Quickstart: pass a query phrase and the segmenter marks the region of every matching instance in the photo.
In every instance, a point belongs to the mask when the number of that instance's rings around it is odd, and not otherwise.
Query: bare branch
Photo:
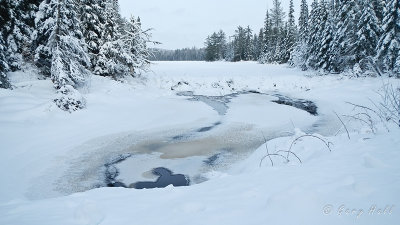
[[[349,132],[346,126],[342,120],[339,116],[335,111],[333,111],[342,124],[345,129],[347,133],[349,141],[351,139],[349,133]]]
[[[283,152],[288,153],[293,155],[298,159],[301,164],[303,162],[301,160],[294,152],[290,151],[280,150],[275,153]]]
[[[267,141],[264,134],[263,133],[264,142],[266,146],[267,154],[268,155],[266,155],[261,159],[260,164],[259,166],[261,167],[263,161],[266,157],[270,157],[269,158],[271,162],[272,168],[274,165],[273,161],[269,152],[268,145]]]
[[[310,134],[306,134],[298,137],[292,142],[287,154],[287,160],[289,160],[289,156],[292,148],[296,142],[302,138],[307,137],[311,137],[321,140],[327,147],[330,152],[332,151],[330,147],[331,142],[328,142],[321,138],[315,135]]]

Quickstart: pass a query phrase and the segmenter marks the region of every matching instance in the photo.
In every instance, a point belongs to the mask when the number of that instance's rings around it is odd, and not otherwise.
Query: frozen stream
[[[268,140],[279,137],[293,134],[294,126],[306,131],[323,133],[330,124],[325,122],[324,117],[317,115],[317,107],[310,101],[288,97],[278,93],[264,94],[252,92],[244,92],[222,96],[208,96],[194,95],[190,92],[178,93],[178,98],[184,98],[188,101],[195,101],[199,103],[208,105],[210,109],[218,112],[219,118],[213,122],[205,121],[203,126],[187,126],[181,129],[135,132],[130,132],[103,137],[88,142],[73,151],[79,154],[66,161],[65,169],[60,169],[58,173],[52,171],[53,175],[58,177],[54,183],[56,187],[51,190],[56,193],[69,194],[84,191],[98,187],[129,187],[134,188],[147,183],[155,183],[159,180],[163,181],[163,188],[168,181],[162,174],[169,174],[172,179],[183,175],[190,185],[203,182],[209,179],[215,171],[224,172],[234,163],[244,159],[264,142],[264,137]],[[165,169],[168,173],[153,172],[155,168]],[[39,181],[37,187],[42,186]]]

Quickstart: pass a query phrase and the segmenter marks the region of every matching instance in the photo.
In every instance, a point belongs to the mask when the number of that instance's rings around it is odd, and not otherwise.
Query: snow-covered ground
[[[59,110],[52,101],[55,93],[49,80],[37,80],[34,71],[10,73],[14,90],[0,90],[0,175],[2,179],[0,190],[0,224],[237,224],[397,224],[400,219],[398,191],[400,187],[400,129],[389,124],[390,132],[377,121],[375,135],[369,127],[355,122],[349,123],[350,141],[343,129],[336,135],[341,125],[334,112],[343,115],[354,115],[353,107],[348,102],[370,106],[371,100],[378,101],[377,92],[385,81],[398,85],[399,81],[380,78],[351,78],[337,75],[315,76],[281,65],[262,65],[251,62],[230,63],[180,62],[156,62],[150,71],[138,79],[132,79],[123,83],[93,76],[90,85],[81,90],[87,101],[87,108],[71,114]],[[193,186],[143,190],[119,188],[93,188],[104,186],[104,164],[126,152],[134,155],[117,166],[121,173],[118,179],[128,183],[155,179],[147,173],[154,167],[162,166],[191,177]],[[191,91],[194,95],[219,96],[248,91],[254,92],[229,98],[226,114],[219,113],[203,101],[195,101],[188,96],[176,95],[184,91]],[[301,164],[292,154],[289,163],[273,155],[274,167],[266,155],[265,136],[270,153],[287,149],[302,132],[310,132],[331,144],[329,150],[320,139],[309,137],[301,138],[291,149],[301,160]],[[318,106],[318,117],[297,108],[274,103],[277,94],[296,99],[310,100]],[[205,165],[204,161],[219,153],[224,156],[212,166]]]

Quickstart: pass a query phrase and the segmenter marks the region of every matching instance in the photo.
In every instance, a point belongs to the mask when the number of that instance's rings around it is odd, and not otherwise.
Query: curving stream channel
[[[202,173],[212,169],[222,169],[226,166],[247,155],[250,151],[255,149],[263,143],[263,139],[254,135],[244,134],[247,132],[239,131],[243,128],[236,128],[231,127],[231,135],[225,133],[222,137],[217,134],[201,137],[203,133],[207,133],[224,125],[220,120],[212,124],[195,129],[191,132],[172,136],[169,140],[157,141],[141,145],[136,145],[132,148],[132,152],[143,152],[143,148],[153,153],[149,155],[142,156],[135,154],[122,155],[106,164],[105,181],[108,187],[120,187],[141,189],[146,188],[161,188],[169,185],[178,186],[184,186],[201,182],[208,178],[202,177]],[[307,100],[291,98],[277,93],[269,94],[265,94],[253,91],[240,92],[223,96],[213,96],[195,95],[191,92],[181,92],[176,95],[188,97],[188,101],[200,101],[208,105],[222,117],[226,114],[229,108],[229,104],[233,98],[243,95],[254,95],[274,97],[276,98],[270,101],[279,104],[294,107],[305,111],[314,116],[318,116],[317,107],[313,102]],[[141,177],[133,171],[140,171],[148,167]],[[171,169],[185,174],[173,175]],[[236,141],[239,136],[245,137],[245,140]],[[163,167],[151,168],[149,167],[162,166],[168,166],[169,169]],[[163,153],[159,156],[155,153]],[[160,160],[159,164],[153,164]],[[156,155],[154,158],[150,155]],[[252,130],[249,126],[247,129]]]
[[[192,185],[206,181],[208,171],[223,171],[228,169],[230,165],[245,158],[264,143],[264,137],[268,140],[293,134],[293,121],[288,120],[278,126],[264,127],[251,123],[240,123],[231,121],[230,109],[235,99],[248,98],[256,104],[269,104],[277,108],[279,112],[285,112],[289,109],[298,114],[306,115],[308,119],[301,128],[307,132],[318,132],[323,133],[331,126],[324,117],[318,114],[317,106],[311,101],[289,97],[279,93],[260,93],[253,91],[248,91],[222,96],[209,96],[195,95],[191,92],[182,92],[177,94],[189,101],[197,101],[206,104],[219,114],[218,120],[200,127],[190,127],[152,132],[134,132],[99,138],[86,143],[74,151],[84,153],[68,161],[66,170],[60,171],[55,182],[55,192],[69,194],[100,187],[121,187],[138,189],[164,187],[169,185],[178,186]]]

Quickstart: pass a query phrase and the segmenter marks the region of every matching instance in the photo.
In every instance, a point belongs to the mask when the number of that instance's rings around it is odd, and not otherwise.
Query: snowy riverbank
[[[362,124],[354,122],[348,125],[351,140],[343,130],[335,136],[341,125],[333,111],[341,115],[352,115],[353,107],[345,102],[371,106],[370,99],[377,102],[379,97],[376,93],[385,81],[399,85],[399,80],[378,78],[364,78],[354,79],[337,75],[315,76],[281,65],[262,65],[251,62],[230,63],[180,62],[157,62],[148,73],[139,78],[122,83],[99,77],[92,77],[90,85],[81,90],[87,101],[87,108],[70,114],[60,110],[52,101],[55,94],[50,81],[37,80],[35,73],[19,72],[10,75],[14,90],[0,90],[0,174],[3,180],[0,190],[0,224],[213,224],[352,224],[395,224],[400,218],[398,207],[400,200],[397,193],[400,186],[399,161],[400,129],[389,125],[390,133],[377,122],[375,134]],[[101,184],[102,166],[111,158],[123,153],[140,153],[138,164],[134,166],[121,165],[119,169],[127,171],[141,168],[147,171],[152,167],[169,165],[175,169],[186,168],[187,173],[200,174],[207,180],[188,187],[169,187],[162,189],[141,190],[118,188],[100,188],[88,190]],[[277,93],[290,97],[314,102],[318,108],[318,115],[314,116],[297,108],[272,102],[275,97],[252,94],[241,95],[230,100],[225,116],[219,113],[203,101],[193,101],[187,96],[177,96],[181,91],[192,91],[195,95],[220,96],[243,91],[250,91],[270,94]],[[269,151],[286,150],[302,132],[318,133],[322,139],[333,143],[330,152],[324,144],[314,138],[303,138],[292,149],[303,162],[299,162],[294,158],[288,163],[274,157],[274,168],[268,158],[259,166],[266,152],[263,135],[267,137]],[[235,147],[241,145],[228,154],[231,158],[220,167],[203,167],[199,164],[228,143]],[[170,137],[191,134],[178,142],[168,142]],[[193,132],[208,127],[219,122],[218,126],[204,132]],[[154,143],[166,143],[151,151],[147,147]],[[139,173],[124,176],[124,180],[146,175]],[[148,162],[140,167],[140,161]]]

